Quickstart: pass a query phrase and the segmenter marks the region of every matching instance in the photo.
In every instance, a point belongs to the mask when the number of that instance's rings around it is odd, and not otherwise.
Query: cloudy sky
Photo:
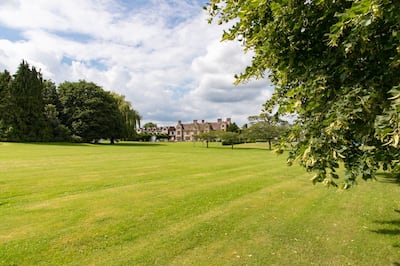
[[[239,44],[231,42],[220,42],[222,31],[221,26],[207,24],[208,16],[202,8],[207,0],[34,0],[0,0],[0,71],[7,69],[13,74],[23,59],[40,70],[45,79],[50,79],[57,83],[82,80],[93,81],[105,89],[123,94],[143,118],[142,123],[151,121],[161,125],[175,125],[179,119],[187,123],[194,119],[212,121],[221,118],[231,117],[239,126],[246,122],[249,115],[259,114],[266,99],[270,97],[272,88],[268,80],[256,80],[237,86],[233,85],[235,73],[240,73],[249,62],[251,54],[244,54]]]

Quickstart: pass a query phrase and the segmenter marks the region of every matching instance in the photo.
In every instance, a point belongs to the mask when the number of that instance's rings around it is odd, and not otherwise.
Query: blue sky
[[[161,125],[174,125],[180,120],[187,122],[195,119],[213,121],[219,118],[231,117],[239,125],[247,122],[247,116],[260,113],[262,105],[271,94],[272,88],[268,80],[256,80],[237,86],[233,85],[235,73],[240,73],[249,62],[251,55],[243,53],[242,49],[238,43],[220,42],[223,27],[207,24],[207,15],[202,8],[208,1],[194,0],[72,0],[68,1],[54,0],[1,0],[0,5],[0,71],[7,70],[14,72],[23,59],[40,69],[45,79],[50,79],[57,83],[82,80],[93,81],[105,89],[123,94],[141,114],[145,123],[151,121]]]

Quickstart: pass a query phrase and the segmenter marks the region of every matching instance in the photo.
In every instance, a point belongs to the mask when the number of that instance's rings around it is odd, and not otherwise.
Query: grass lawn
[[[400,186],[382,174],[376,182],[363,182],[349,191],[327,189],[321,185],[313,186],[309,180],[312,175],[297,166],[286,167],[285,156],[278,156],[260,146],[237,146],[232,150],[214,143],[207,149],[200,143],[168,143],[164,144],[120,143],[116,145],[0,143],[0,265],[297,265],[400,265]]]

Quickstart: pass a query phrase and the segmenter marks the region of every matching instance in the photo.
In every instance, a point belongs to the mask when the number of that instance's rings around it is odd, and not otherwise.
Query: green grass
[[[285,166],[285,156],[279,156],[259,146],[222,147],[214,143],[207,149],[200,143],[175,143],[159,144],[121,143],[116,145],[60,144],[34,144],[0,143],[0,265],[296,265],[388,265],[400,263],[400,217],[399,186],[383,175],[378,177],[378,182],[361,182],[349,191],[340,191],[310,184],[310,175],[300,168]]]

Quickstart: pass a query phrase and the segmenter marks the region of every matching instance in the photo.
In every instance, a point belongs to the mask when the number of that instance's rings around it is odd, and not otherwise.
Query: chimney
[[[203,125],[205,122],[205,120],[202,120]]]
[[[196,124],[197,124],[197,120],[193,120],[193,123]]]
[[[220,118],[218,118],[217,122],[220,123],[222,123],[222,119]]]
[[[231,118],[227,118],[226,121],[229,125],[231,122]]]

